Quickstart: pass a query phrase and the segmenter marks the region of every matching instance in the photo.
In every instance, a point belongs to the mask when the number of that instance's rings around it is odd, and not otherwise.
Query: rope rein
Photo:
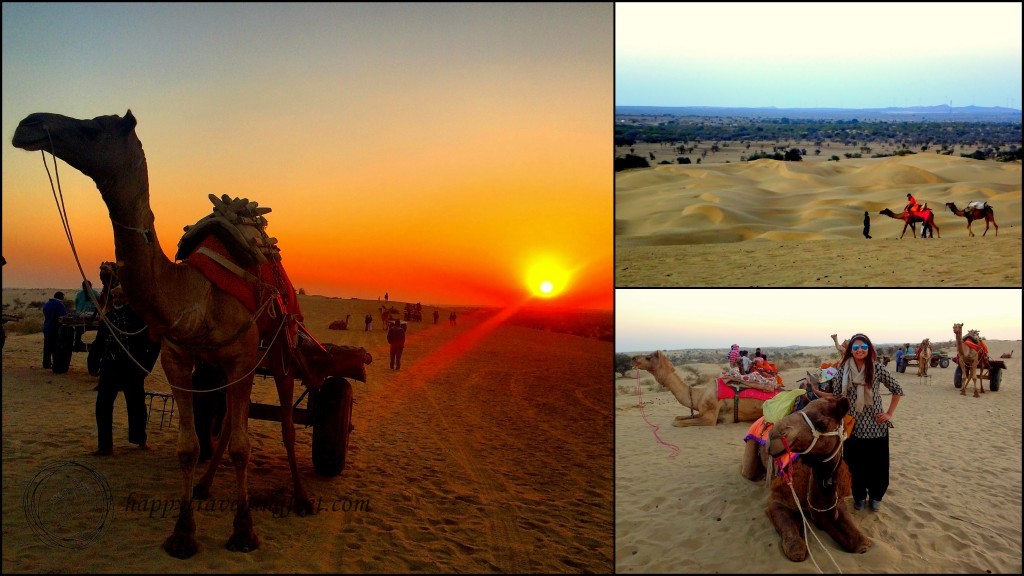
[[[678,446],[664,441],[658,433],[660,426],[652,424],[647,417],[644,409],[641,390],[639,370],[637,370],[637,387],[639,400],[638,405],[642,416],[647,425],[652,428],[654,435],[658,442],[671,448],[673,452],[668,456],[671,458],[677,457],[680,452],[680,450]]]
[[[84,284],[87,280],[73,239],[59,178],[53,140],[48,128],[44,128],[51,143],[51,154],[54,158],[54,171],[51,177],[49,166],[45,158],[45,151],[40,150],[43,163],[46,170],[57,209],[67,239]],[[87,295],[96,308],[99,317],[110,330],[110,334],[135,365],[148,376],[153,375],[134,356],[118,335],[137,336],[148,329],[148,325],[143,326],[140,330],[130,333],[114,325],[108,318],[92,290],[87,290]],[[208,390],[195,390],[175,386],[168,383],[171,388],[188,392],[212,392],[224,389],[248,378],[263,363],[274,343],[286,324],[289,315],[283,315],[269,346],[259,360],[251,369],[238,379],[220,387]],[[269,309],[276,295],[272,294],[253,315],[245,328],[247,328]],[[149,245],[151,230],[147,229],[130,227],[111,219],[112,223],[123,228],[140,233]],[[198,309],[198,303],[180,312],[172,327],[178,324],[187,313]],[[267,314],[271,318],[276,318],[276,313],[272,310]],[[229,343],[242,334],[244,330],[227,342]],[[56,188],[54,184],[54,176],[56,180]]]

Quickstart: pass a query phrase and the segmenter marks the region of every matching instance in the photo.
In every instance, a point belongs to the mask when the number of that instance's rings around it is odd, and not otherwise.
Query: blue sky
[[[616,105],[865,108],[950,104],[1021,108],[1021,3],[732,3],[617,3],[616,8]]]

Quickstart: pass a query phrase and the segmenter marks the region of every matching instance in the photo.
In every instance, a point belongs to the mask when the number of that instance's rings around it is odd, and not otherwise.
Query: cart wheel
[[[960,389],[962,385],[962,371],[960,366],[958,365],[956,368],[954,375],[954,384],[955,388]]]
[[[939,360],[936,358],[932,358],[930,361],[930,367],[934,368],[938,366],[939,364]]]
[[[939,361],[939,365],[943,368],[947,368],[949,365],[949,361],[947,358],[943,358]]]
[[[341,473],[345,466],[346,456],[350,435],[353,428],[351,424],[353,393],[351,385],[345,378],[331,377],[325,380],[320,390],[311,399],[313,403],[314,419],[312,439],[312,458],[316,472],[324,476],[335,476]]]
[[[66,373],[69,369],[74,346],[75,334],[75,330],[73,326],[68,326],[60,325],[58,330],[52,366],[52,371],[57,374],[61,374]]]
[[[1001,368],[994,366],[990,368],[989,375],[989,391],[998,391],[1000,385],[1001,375]]]

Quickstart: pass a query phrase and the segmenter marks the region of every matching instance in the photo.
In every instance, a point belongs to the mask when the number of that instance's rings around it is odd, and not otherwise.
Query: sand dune
[[[952,385],[953,367],[931,369],[931,378],[921,379],[910,372],[896,375],[906,393],[896,412],[891,439],[891,483],[880,512],[852,511],[854,517],[874,545],[863,555],[842,552],[827,534],[816,530],[828,553],[811,537],[811,552],[824,573],[1020,573],[1022,569],[1021,499],[1022,463],[1020,446],[1022,439],[1020,341],[989,341],[994,356],[1013,350],[999,390],[976,398],[961,395]],[[765,514],[768,498],[767,485],[748,481],[739,474],[746,424],[727,422],[714,427],[673,428],[674,416],[690,414],[669,392],[649,392],[645,386],[642,393],[646,415],[665,442],[679,446],[680,454],[672,459],[672,449],[659,443],[641,416],[636,393],[620,394],[616,401],[616,573],[818,573],[812,561],[792,563],[779,551],[779,537]],[[804,372],[797,368],[782,372],[786,382],[795,382]],[[616,379],[618,389],[634,389],[635,377]],[[719,366],[696,365],[703,372],[715,373]],[[652,377],[641,370],[641,382]]]
[[[613,568],[613,402],[606,371],[613,349],[609,342],[488,321],[491,313],[460,310],[456,328],[448,325],[446,308],[438,325],[429,320],[433,307],[424,308],[424,323],[412,323],[400,373],[388,369],[387,343],[378,317],[373,332],[363,332],[363,314],[377,308],[378,302],[299,296],[308,327],[321,341],[364,346],[374,355],[366,383],[355,382],[354,430],[346,470],[336,478],[319,477],[311,468],[311,429],[296,427],[298,463],[310,495],[327,508],[310,518],[256,509],[253,516],[262,547],[248,555],[225,550],[233,516],[230,511],[200,510],[196,515],[200,553],[185,562],[170,557],[159,548],[173,527],[174,518],[126,509],[127,501],[176,499],[180,477],[175,454],[177,419],[160,429],[159,400],[148,428],[153,451],[142,452],[127,444],[123,395],[114,406],[115,457],[102,459],[88,455],[96,445],[94,379],[86,374],[84,354],[75,354],[67,375],[40,369],[41,334],[9,334],[3,354],[3,572],[213,572],[424,573],[610,572]],[[109,483],[113,513],[92,544],[79,549],[56,546],[41,538],[26,513],[25,491],[49,464],[74,461],[88,466]],[[251,419],[250,494],[265,501],[290,496],[292,488],[278,423]],[[80,534],[96,513],[69,516],[56,502],[42,511],[50,531]],[[233,500],[236,486],[232,467],[225,461],[213,486],[213,499]],[[254,401],[276,403],[273,381],[256,378]],[[147,381],[148,390],[170,391],[160,366]],[[330,331],[327,324],[350,313],[355,330]],[[12,297],[43,298],[53,291],[15,291]]]
[[[1021,165],[979,161],[949,156],[922,154],[897,157],[820,162],[792,163],[763,159],[748,163],[696,165],[665,165],[616,174],[616,286],[814,286],[826,268],[832,285],[855,286],[870,285],[1019,286],[1021,282]],[[934,210],[941,237],[914,243],[910,230],[900,243],[903,222],[878,214],[883,208],[901,212],[908,193]],[[984,222],[974,222],[975,239],[968,236],[965,219],[952,214],[944,205],[951,201],[961,208],[973,200],[987,201],[994,207],[999,237],[992,228],[983,239]],[[864,211],[870,213],[872,241],[862,237]],[[961,258],[970,254],[981,257],[965,266]],[[942,260],[959,262],[957,266],[942,266]]]

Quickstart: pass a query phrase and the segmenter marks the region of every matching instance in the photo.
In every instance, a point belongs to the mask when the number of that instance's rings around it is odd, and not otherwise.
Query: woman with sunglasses
[[[897,381],[877,358],[875,350],[870,340],[866,335],[858,333],[851,337],[841,359],[838,376],[833,379],[833,391],[847,397],[853,406],[852,413],[856,421],[850,437],[844,444],[844,458],[850,468],[855,510],[864,509],[865,501],[870,497],[870,509],[878,511],[889,483],[889,445],[888,430],[892,425],[890,421],[904,392]],[[883,411],[879,384],[884,385],[892,394],[888,409]]]

